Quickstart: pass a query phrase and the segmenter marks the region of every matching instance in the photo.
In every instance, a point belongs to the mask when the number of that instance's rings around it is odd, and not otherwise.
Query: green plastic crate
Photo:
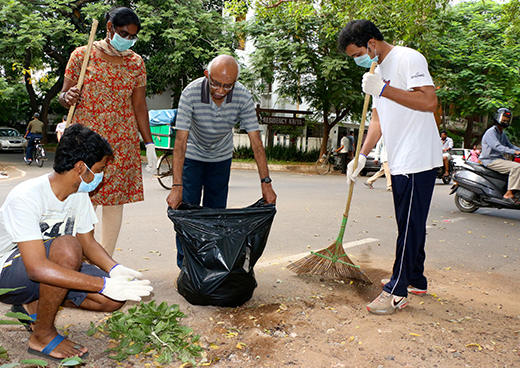
[[[156,148],[164,148],[166,149],[170,148],[174,148],[174,144],[176,132],[174,128],[173,130],[170,125],[158,125],[150,126],[151,131],[154,144],[155,144]]]

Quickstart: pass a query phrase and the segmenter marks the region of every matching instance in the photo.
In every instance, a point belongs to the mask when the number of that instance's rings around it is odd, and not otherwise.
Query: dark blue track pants
[[[226,208],[227,204],[228,193],[231,165],[232,159],[219,162],[204,162],[186,158],[183,167],[183,201],[191,204],[200,205],[202,200],[202,206],[208,208]],[[178,236],[176,237],[177,251],[177,264],[181,269],[184,256],[181,242]]]
[[[398,229],[398,235],[396,243],[396,253],[391,280],[382,289],[397,296],[408,296],[407,287],[411,285],[420,289],[427,289],[427,280],[424,275],[426,223],[436,178],[437,168],[415,174],[401,175],[392,175],[392,185],[395,213]]]

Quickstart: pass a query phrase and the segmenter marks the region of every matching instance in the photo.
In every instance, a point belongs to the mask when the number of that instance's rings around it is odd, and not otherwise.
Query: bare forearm
[[[437,109],[438,102],[434,87],[430,86],[414,88],[412,91],[404,90],[387,85],[383,92],[382,96],[387,98],[401,105],[414,110],[426,112],[435,112]]]
[[[379,119],[378,114],[376,109],[373,109],[372,113],[372,117],[368,131],[365,140],[361,149],[361,153],[367,156],[373,148],[374,148],[381,137],[381,131]]]
[[[251,145],[254,155],[255,160],[257,164],[259,175],[261,179],[269,176],[268,164],[264,148],[261,139],[259,131],[258,131],[248,133],[250,139]]]
[[[87,234],[77,234],[77,237],[80,242],[82,246],[84,256],[93,264],[108,273],[116,263],[105,250],[94,238],[93,231]]]
[[[103,287],[104,283],[103,278],[87,275],[71,269],[65,268],[49,260],[45,260],[39,265],[38,270],[30,274],[30,277],[33,281],[49,285],[69,289],[82,290],[92,292],[99,292]]]
[[[132,101],[134,112],[138,127],[138,129],[145,143],[149,143],[153,142],[149,124],[148,110],[146,102],[145,91],[145,87],[139,87],[134,90],[132,97]]]

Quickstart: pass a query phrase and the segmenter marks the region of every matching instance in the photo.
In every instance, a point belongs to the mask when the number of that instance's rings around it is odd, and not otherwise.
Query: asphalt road
[[[472,271],[488,271],[518,278],[520,274],[520,211],[488,209],[481,209],[471,214],[462,213],[455,206],[453,196],[448,195],[451,185],[445,185],[438,179],[428,220],[427,253],[426,267],[441,269],[457,268]],[[337,175],[323,176],[282,172],[272,172],[273,185],[278,196],[277,211],[266,250],[258,265],[263,267],[301,258],[303,254],[329,246],[337,237],[346,203],[347,192],[345,176]],[[149,262],[152,257],[162,257],[159,267],[171,268],[176,273],[174,235],[173,225],[166,215],[166,197],[169,192],[162,188],[152,174],[144,172],[145,201],[125,206],[123,224],[117,247],[115,258],[134,268],[147,269],[147,263],[158,267],[156,262]],[[361,184],[365,178],[360,177],[356,186],[344,238],[344,245],[348,254],[367,262],[376,257],[388,259],[389,269],[393,260],[396,230],[391,193],[385,191],[386,184],[384,178],[375,182],[373,191]],[[228,207],[243,207],[251,204],[261,197],[259,178],[256,171],[232,170]],[[42,168],[27,166],[21,160],[21,154],[0,153],[0,164],[17,166],[20,176],[0,180],[0,203],[3,203],[9,191],[23,180],[41,175],[52,171],[52,152]]]

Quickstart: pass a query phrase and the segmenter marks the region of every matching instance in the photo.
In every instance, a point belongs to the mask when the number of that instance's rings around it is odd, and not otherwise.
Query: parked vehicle
[[[454,166],[457,168],[462,166],[470,156],[470,151],[469,149],[459,148],[453,148],[450,152],[452,159],[454,162]]]
[[[27,146],[27,141],[16,129],[9,127],[0,127],[0,151],[23,151]]]
[[[380,170],[381,168],[381,163],[380,159],[375,165],[375,158],[376,156],[375,149],[372,149],[370,153],[368,154],[366,162],[364,167],[360,174],[364,176],[365,176],[370,172],[376,172]]]
[[[480,207],[520,209],[520,204],[516,204],[504,199],[503,196],[507,190],[508,175],[499,173],[493,170],[487,168],[481,164],[468,161],[455,173],[454,180],[455,184],[452,186],[450,194],[455,194],[455,203],[458,209],[463,212],[474,212]],[[517,190],[516,195],[517,200],[520,200],[520,193]]]

